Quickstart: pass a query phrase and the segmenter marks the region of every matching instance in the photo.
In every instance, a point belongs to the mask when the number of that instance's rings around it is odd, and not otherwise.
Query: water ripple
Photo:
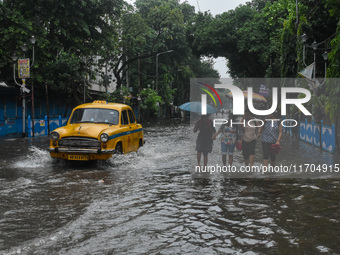
[[[28,152],[18,157],[18,162],[6,163],[0,179],[0,254],[72,255],[77,254],[255,254],[296,254],[339,253],[340,245],[334,241],[340,230],[340,206],[339,201],[340,189],[339,180],[301,180],[229,179],[222,175],[216,175],[205,178],[195,178],[190,171],[191,160],[187,155],[194,155],[189,138],[192,132],[188,125],[179,125],[170,127],[146,127],[147,144],[136,153],[116,156],[106,162],[93,166],[68,167],[61,165],[52,165],[48,153],[42,149],[43,145],[34,144]],[[237,165],[242,163],[239,155],[234,158]]]

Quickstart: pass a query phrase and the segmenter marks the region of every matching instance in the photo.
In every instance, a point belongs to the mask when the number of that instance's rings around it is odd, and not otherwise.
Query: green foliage
[[[331,41],[331,45],[332,49],[329,53],[328,57],[330,62],[330,65],[328,69],[328,77],[335,77],[339,78],[340,76],[340,25],[339,23],[337,30],[337,34],[335,38]]]
[[[200,57],[193,55],[188,43],[189,28],[193,21],[196,15],[192,6],[186,3],[180,4],[175,0],[168,1],[158,0],[140,0],[135,2],[136,12],[131,12],[129,17],[124,18],[123,34],[121,42],[121,48],[124,49],[124,55],[119,59],[111,59],[116,71],[115,75],[119,87],[123,85],[127,78],[126,73],[126,69],[128,68],[129,81],[134,90],[135,97],[138,93],[149,85],[155,87],[156,73],[158,71],[158,93],[161,97],[166,105],[173,103],[178,105],[189,100],[189,90],[190,78],[195,77],[204,77],[206,75],[215,77],[219,75],[213,70],[212,66],[200,61]],[[157,71],[155,66],[156,54],[172,50],[172,53],[158,54],[158,64]]]
[[[262,77],[266,76],[269,65],[273,70],[272,66],[275,55],[278,51],[277,43],[274,40],[274,46],[272,46],[270,38],[275,38],[273,34],[276,30],[278,26],[278,19],[268,20],[268,13],[263,11],[264,2],[258,1],[257,3],[240,6],[233,10],[218,15],[214,18],[208,13],[202,13],[198,14],[190,30],[192,36],[188,38],[194,53],[198,55],[205,55],[222,56],[228,59],[229,72],[232,78],[253,77]],[[269,1],[266,6],[267,10],[271,4]],[[272,70],[270,73],[278,73]]]
[[[326,6],[329,10],[329,12],[331,16],[340,17],[340,5],[339,1],[335,0],[325,0],[326,4]]]
[[[127,87],[122,87],[117,89],[112,93],[107,93],[102,95],[102,99],[107,101],[110,102],[126,104],[132,106],[132,96],[130,92]]]
[[[326,101],[325,102],[325,110],[328,115],[329,113],[330,118],[334,123],[339,116],[340,108],[340,88],[339,84],[333,83],[333,86],[328,86],[327,88],[328,96]]]
[[[303,44],[300,37],[304,32],[309,35],[306,48],[305,62],[309,65],[314,62],[313,51],[309,45],[315,40],[319,43],[316,53],[316,62],[317,70],[316,77],[323,77],[324,73],[322,53],[330,48],[328,67],[328,78],[340,76],[340,41],[339,30],[340,6],[338,0],[304,0],[298,1],[298,18],[296,1],[291,0],[266,1],[262,0],[252,0],[251,2],[219,15],[214,18],[210,13],[200,13],[196,15],[194,21],[189,27],[188,41],[194,53],[199,56],[225,56],[228,60],[229,73],[233,78],[252,77],[297,77],[297,73],[305,67],[303,60]],[[309,105],[315,120],[320,120],[327,114],[334,120],[339,116],[340,108],[340,96],[338,87],[326,82],[324,86],[318,90],[317,94],[313,95]]]
[[[163,102],[167,105],[173,102],[178,105],[189,100],[189,79],[196,77],[209,77],[218,78],[218,74],[213,68],[212,57],[222,56],[228,60],[229,73],[232,78],[251,77],[296,77],[298,72],[305,66],[303,62],[303,45],[300,39],[301,34],[307,33],[309,37],[308,46],[315,40],[320,43],[316,54],[317,76],[323,77],[323,60],[320,54],[325,50],[329,50],[328,78],[340,77],[340,42],[339,29],[340,6],[337,0],[298,0],[299,14],[298,24],[296,18],[296,1],[290,0],[269,1],[263,0],[253,0],[234,9],[215,16],[208,12],[194,13],[194,7],[186,2],[182,3],[177,0],[136,0],[135,9],[122,0],[31,0],[23,1],[0,1],[0,79],[10,84],[12,80],[12,68],[10,56],[15,52],[21,56],[19,46],[28,40],[33,33],[37,39],[35,64],[32,69],[32,77],[37,87],[47,85],[51,91],[69,96],[75,103],[88,87],[88,81],[96,75],[100,75],[103,68],[113,72],[118,90],[107,96],[110,101],[123,102],[133,105],[133,100],[127,99],[148,92],[153,93],[143,106],[148,105],[153,109],[155,102]],[[324,116],[325,112],[334,119],[339,115],[340,96],[338,87],[326,82],[323,88],[313,97],[310,107],[318,118]],[[314,62],[310,47],[306,47],[306,64]],[[150,88],[155,86],[155,74],[158,73],[158,94]],[[158,67],[154,66],[157,53],[158,55]],[[132,87],[132,92],[127,91],[125,85]],[[172,53],[158,54],[171,49]],[[32,46],[26,54],[31,56]]]
[[[326,84],[327,100],[325,103],[326,112],[334,123],[340,115],[340,84],[336,81],[340,78],[340,33],[331,41],[332,50],[329,54],[329,60],[331,64],[328,69],[328,78],[337,77],[338,79],[328,79]],[[340,30],[340,26],[339,24],[338,31]]]
[[[140,92],[140,96],[142,100],[140,105],[142,109],[146,110],[146,109],[150,110],[150,112],[155,114],[158,112],[159,106],[159,105],[164,103],[161,96],[158,95],[157,91],[151,88],[145,88]]]
[[[0,31],[2,39],[0,45],[2,52],[0,59],[0,66],[1,70],[0,78],[10,83],[12,82],[10,68],[10,57],[15,51],[19,56],[23,56],[18,47],[28,40],[32,34],[38,39],[35,46],[35,64],[31,72],[37,88],[47,83],[50,88],[61,94],[71,93],[76,100],[85,85],[83,81],[90,68],[94,63],[91,58],[100,54],[102,48],[110,48],[113,53],[114,46],[119,37],[120,30],[114,25],[120,20],[123,0],[110,1],[106,0],[101,1],[85,0],[62,0],[58,1],[50,0],[32,0],[24,1],[15,0],[1,2]],[[31,47],[27,54],[31,56]]]
[[[36,89],[43,88],[47,85],[51,93],[63,95],[77,105],[84,92],[89,93],[89,81],[102,74],[103,70],[112,71],[117,85],[117,90],[111,95],[105,95],[110,100],[132,104],[132,100],[125,98],[124,85],[128,83],[134,89],[132,93],[135,99],[139,92],[155,81],[155,58],[157,54],[171,49],[173,53],[159,55],[158,76],[159,85],[158,92],[165,104],[175,103],[180,104],[189,100],[189,79],[193,77],[218,76],[212,65],[200,60],[200,56],[194,55],[189,45],[190,33],[190,28],[196,17],[193,7],[186,2],[180,3],[176,0],[137,0],[134,8],[122,0],[36,0],[18,1],[20,0],[0,1],[0,71],[0,79],[12,84],[12,68],[10,56],[15,52],[22,56],[19,46],[28,41],[29,36],[34,35],[37,39],[35,46],[35,63],[31,71],[32,77],[28,82],[34,81]],[[26,54],[32,56],[32,46]],[[141,63],[138,68],[137,62]]]
[[[164,96],[162,98],[165,104],[168,105],[172,103],[173,103],[173,97],[176,90],[176,88],[172,89],[172,86],[174,81],[174,77],[169,74],[165,73],[163,79],[164,84],[161,88],[161,90],[160,94]]]

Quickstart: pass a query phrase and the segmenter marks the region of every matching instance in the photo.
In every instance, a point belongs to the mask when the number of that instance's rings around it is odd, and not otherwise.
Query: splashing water
[[[52,163],[52,160],[48,152],[48,151],[39,148],[34,146],[32,146],[28,148],[28,153],[27,155],[23,157],[18,159],[18,161],[13,164],[12,167],[15,168],[25,169],[26,168],[36,168],[43,167]]]

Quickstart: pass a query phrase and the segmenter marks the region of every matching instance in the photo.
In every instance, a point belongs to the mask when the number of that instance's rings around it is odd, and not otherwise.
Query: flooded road
[[[53,163],[47,151],[48,141],[46,137],[33,139],[11,138],[1,138],[0,150],[0,254],[70,254],[265,254],[340,254],[339,234],[340,230],[340,181],[335,179],[229,179],[215,174],[208,178],[195,178],[192,173],[192,164],[189,156],[195,153],[188,138],[193,133],[188,124],[152,125],[145,128],[146,145],[136,153],[116,156],[105,163],[89,166],[84,165],[68,166]],[[338,155],[333,156],[310,145],[284,136],[283,146],[286,150],[281,152],[278,162],[289,162],[293,160],[312,162],[317,157],[323,161],[332,164],[339,160]],[[219,145],[215,142],[214,153],[209,160],[220,160]],[[235,164],[242,164],[241,153],[235,153]],[[259,143],[256,160],[260,161],[260,147]],[[304,151],[298,158],[295,150]]]

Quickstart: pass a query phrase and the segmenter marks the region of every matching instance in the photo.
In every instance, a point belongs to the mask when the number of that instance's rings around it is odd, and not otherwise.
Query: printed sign
[[[265,97],[268,97],[269,95],[269,91],[267,87],[265,85],[261,84],[260,87],[259,94]]]
[[[18,62],[18,77],[21,78],[30,78],[30,63],[29,58],[25,59],[19,59]]]

